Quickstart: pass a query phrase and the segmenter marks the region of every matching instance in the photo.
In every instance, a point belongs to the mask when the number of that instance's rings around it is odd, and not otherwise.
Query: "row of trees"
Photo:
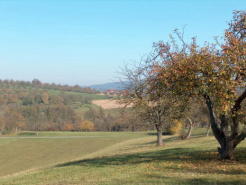
[[[83,115],[80,114],[75,110],[69,106],[63,104],[51,105],[46,105],[42,104],[23,106],[18,106],[11,104],[13,105],[2,106],[0,116],[0,132],[3,134],[13,132],[17,132],[21,130],[44,131],[135,131],[153,129],[147,124],[146,124],[135,115],[130,112],[122,112],[117,110],[117,112],[107,112],[100,108],[91,106],[88,111],[85,111]]]
[[[29,85],[34,83],[12,81],[0,81],[0,127],[1,133],[7,133],[17,131],[21,129],[24,130],[86,130],[94,130],[94,123],[89,124],[80,114],[76,112],[76,109],[86,104],[90,104],[92,97],[88,95],[86,95],[79,93],[71,93],[64,90],[55,91],[47,90],[47,88],[42,86],[42,84],[38,86],[34,85]]]
[[[48,105],[36,104],[38,105],[19,106],[13,105],[9,106],[1,106],[2,109],[0,115],[0,130],[2,134],[6,133],[15,132],[22,130],[31,130],[35,131],[46,130],[50,130],[83,131],[90,131],[95,130],[94,123],[88,120],[85,120],[79,115],[70,107],[65,105],[60,104],[54,105]]]
[[[70,86],[72,85],[63,85],[52,83],[53,84],[48,83],[44,83],[37,79],[33,79],[31,82],[27,81],[9,80],[0,80],[0,86],[9,88],[7,87],[24,88],[40,88],[50,90],[48,89],[67,91],[77,92],[93,94],[98,93],[97,91],[88,87],[82,87],[78,85]]]
[[[222,159],[232,159],[234,156],[234,151],[236,147],[246,136],[246,107],[245,101],[246,97],[246,11],[236,11],[232,20],[225,32],[222,44],[218,42],[214,44],[206,44],[199,46],[194,37],[189,43],[185,41],[181,33],[177,30],[174,31],[174,36],[171,36],[169,41],[165,42],[161,41],[154,44],[154,52],[143,62],[136,66],[125,69],[125,78],[129,81],[128,94],[122,102],[132,104],[137,112],[155,126],[158,134],[157,142],[160,146],[162,143],[161,135],[163,126],[175,120],[184,119],[190,120],[190,114],[195,108],[198,105],[207,107],[207,114],[214,135],[220,145],[218,151]]]
[[[55,94],[48,93],[48,91],[42,90],[30,90],[28,91],[20,89],[12,90],[14,89],[6,89],[0,88],[1,91],[0,96],[0,105],[6,105],[15,104],[27,106],[25,105],[45,104],[45,105],[60,104],[71,105],[76,102],[82,104],[90,104],[92,99],[92,98],[85,96],[76,95],[63,93],[55,95]]]
[[[84,114],[84,119],[92,121],[95,125],[96,130],[99,131],[141,131],[146,130],[153,129],[151,125],[147,124],[147,122],[139,118],[131,109],[123,110],[119,109],[111,110],[104,110],[101,108],[94,107],[90,107],[88,111]]]

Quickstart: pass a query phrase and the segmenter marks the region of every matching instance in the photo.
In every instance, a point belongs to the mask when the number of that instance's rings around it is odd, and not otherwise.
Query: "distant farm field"
[[[108,99],[103,99],[101,100],[92,100],[92,103],[103,108],[104,109],[113,109],[118,108],[122,108],[126,105],[120,104],[118,100]]]
[[[107,99],[109,98],[105,95],[97,94],[84,93],[80,92],[67,91],[53,90],[49,90],[47,91],[51,94],[58,95],[62,93],[64,93],[70,95],[75,95],[80,96],[86,98],[93,99],[97,100],[96,99],[100,100],[101,99]]]

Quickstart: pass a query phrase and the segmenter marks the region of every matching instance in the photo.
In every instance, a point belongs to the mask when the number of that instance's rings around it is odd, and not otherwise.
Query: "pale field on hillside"
[[[103,109],[107,109],[122,108],[126,106],[124,105],[125,104],[120,104],[118,100],[106,99],[104,100],[92,100],[92,104],[94,104],[103,108]],[[130,105],[129,105],[126,107],[130,107]]]

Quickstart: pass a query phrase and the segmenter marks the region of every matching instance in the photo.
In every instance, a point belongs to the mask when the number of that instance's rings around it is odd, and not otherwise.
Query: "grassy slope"
[[[83,93],[77,92],[66,91],[54,90],[48,90],[49,93],[54,95],[58,95],[62,93],[69,95],[75,95],[80,96],[84,98],[87,98],[91,100],[97,100],[108,99],[109,97],[104,95],[96,94]],[[81,103],[77,104],[72,106],[73,108],[77,113],[82,115],[92,107],[97,107],[98,109],[98,106],[93,104],[79,104]]]
[[[18,137],[22,138],[20,137],[24,136],[22,137],[30,136],[30,137],[34,136],[36,137],[37,135],[41,137],[53,137],[59,136],[63,137],[70,136],[76,136],[101,137],[105,137],[110,138],[115,137],[120,138],[118,137],[125,139],[130,138],[128,139],[142,137],[142,136],[146,136],[148,134],[145,132],[86,132],[72,131],[74,132],[68,131],[42,131],[38,132],[34,131],[24,131],[17,134]],[[14,135],[12,136],[16,136],[17,135]]]
[[[96,94],[83,93],[79,92],[68,91],[54,90],[47,90],[50,94],[57,95],[58,95],[62,93],[64,93],[70,95],[77,95],[81,96],[85,98],[94,99],[92,100],[96,99],[94,100],[99,99],[108,99],[108,97],[104,95]],[[45,88],[44,90],[46,90]]]
[[[38,137],[31,132],[27,132],[17,137],[4,137],[0,138],[0,145],[1,149],[0,156],[0,176],[10,175],[16,173],[30,169],[40,168],[50,166],[60,162],[69,161],[78,158],[80,158],[88,154],[95,152],[104,148],[131,138],[142,137],[144,133],[135,134],[131,133],[122,133],[117,135],[116,133],[97,133],[93,132],[89,133],[75,132],[40,132]]]
[[[88,99],[90,101],[94,100],[98,100],[109,99],[109,97],[104,95],[96,94],[85,93],[72,91],[65,91],[61,90],[49,89],[31,86],[27,85],[28,86],[23,85],[25,86],[18,85],[16,86],[10,85],[6,85],[0,84],[0,94],[7,93],[2,89],[10,89],[14,91],[21,92],[29,91],[30,92],[42,91],[46,91],[50,94],[48,95],[62,95],[60,94],[70,95],[79,96],[84,99]],[[71,106],[74,110],[75,112],[83,118],[84,114],[91,108],[99,108],[98,106],[90,103],[86,104],[79,102],[73,102],[75,103],[68,105]],[[1,113],[1,109],[0,111]]]
[[[13,185],[30,185],[34,184],[47,185],[77,185],[81,184],[86,185],[100,184],[104,185],[123,184],[131,184],[138,185],[142,184],[191,185],[211,185],[246,185],[246,142],[244,141],[239,147],[237,154],[238,161],[228,162],[219,161],[217,158],[216,148],[217,144],[213,137],[195,137],[191,139],[182,141],[174,137],[165,137],[166,145],[163,147],[155,147],[154,136],[147,137],[142,137],[122,142],[104,149],[99,152],[88,155],[89,159],[82,159],[78,161],[69,162],[39,171],[26,174],[15,177],[4,178],[0,180],[0,184]]]

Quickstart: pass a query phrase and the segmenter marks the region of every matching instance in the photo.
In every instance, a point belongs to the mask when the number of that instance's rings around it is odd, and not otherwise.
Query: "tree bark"
[[[218,151],[220,155],[220,158],[226,160],[230,160],[234,159],[234,151],[235,147],[234,146],[234,142],[227,139],[222,146],[218,148]]]
[[[227,159],[231,160],[234,159],[234,152],[236,147],[241,141],[245,139],[246,135],[246,133],[242,132],[241,134],[238,134],[238,132],[234,132],[240,129],[238,128],[239,124],[237,123],[231,122],[233,123],[228,123],[228,117],[227,119],[225,115],[223,115],[221,121],[221,130],[224,134],[224,136],[221,141],[220,143],[220,147],[218,149],[219,154],[221,159]],[[227,128],[224,128],[228,126],[228,124],[231,124],[232,128],[231,127],[231,131],[229,131],[229,133]]]
[[[221,124],[221,128],[219,128],[213,109],[213,105],[209,96],[204,96],[208,110],[210,119],[210,122],[211,128],[215,137],[219,143],[220,145],[220,147],[218,147],[218,151],[221,159],[233,159],[234,148],[231,140],[230,142],[223,131],[223,128],[225,123],[222,122],[226,120],[221,119],[222,123]]]
[[[210,121],[211,128],[215,137],[221,146],[222,146],[224,142],[225,136],[224,134],[218,126],[218,123],[217,123],[213,109],[213,105],[211,101],[209,96],[206,95],[204,96],[208,110]]]
[[[211,127],[210,123],[208,123],[207,132],[206,131],[206,136],[209,136]]]
[[[239,134],[238,131],[238,125],[239,127],[236,111],[240,109],[233,108],[234,113],[232,119],[233,121],[229,123],[229,118],[225,115],[221,115],[220,118],[220,128],[215,117],[215,115],[213,111],[213,105],[209,97],[210,96],[204,96],[207,106],[210,118],[210,122],[211,128],[215,137],[221,146],[217,148],[221,159],[225,160],[229,160],[234,159],[234,151],[236,147],[241,141],[245,139],[246,135],[246,133],[243,133]],[[228,129],[228,125],[229,127],[231,124],[231,130]],[[240,104],[236,106],[236,107],[240,106]],[[236,103],[238,102],[237,100]]]
[[[191,135],[193,127],[193,123],[191,119],[189,118],[187,118],[189,122],[189,126],[187,134],[182,138],[185,139],[189,139]]]
[[[163,144],[162,135],[162,131],[161,126],[157,124],[156,126],[157,134],[157,146],[162,146]]]

